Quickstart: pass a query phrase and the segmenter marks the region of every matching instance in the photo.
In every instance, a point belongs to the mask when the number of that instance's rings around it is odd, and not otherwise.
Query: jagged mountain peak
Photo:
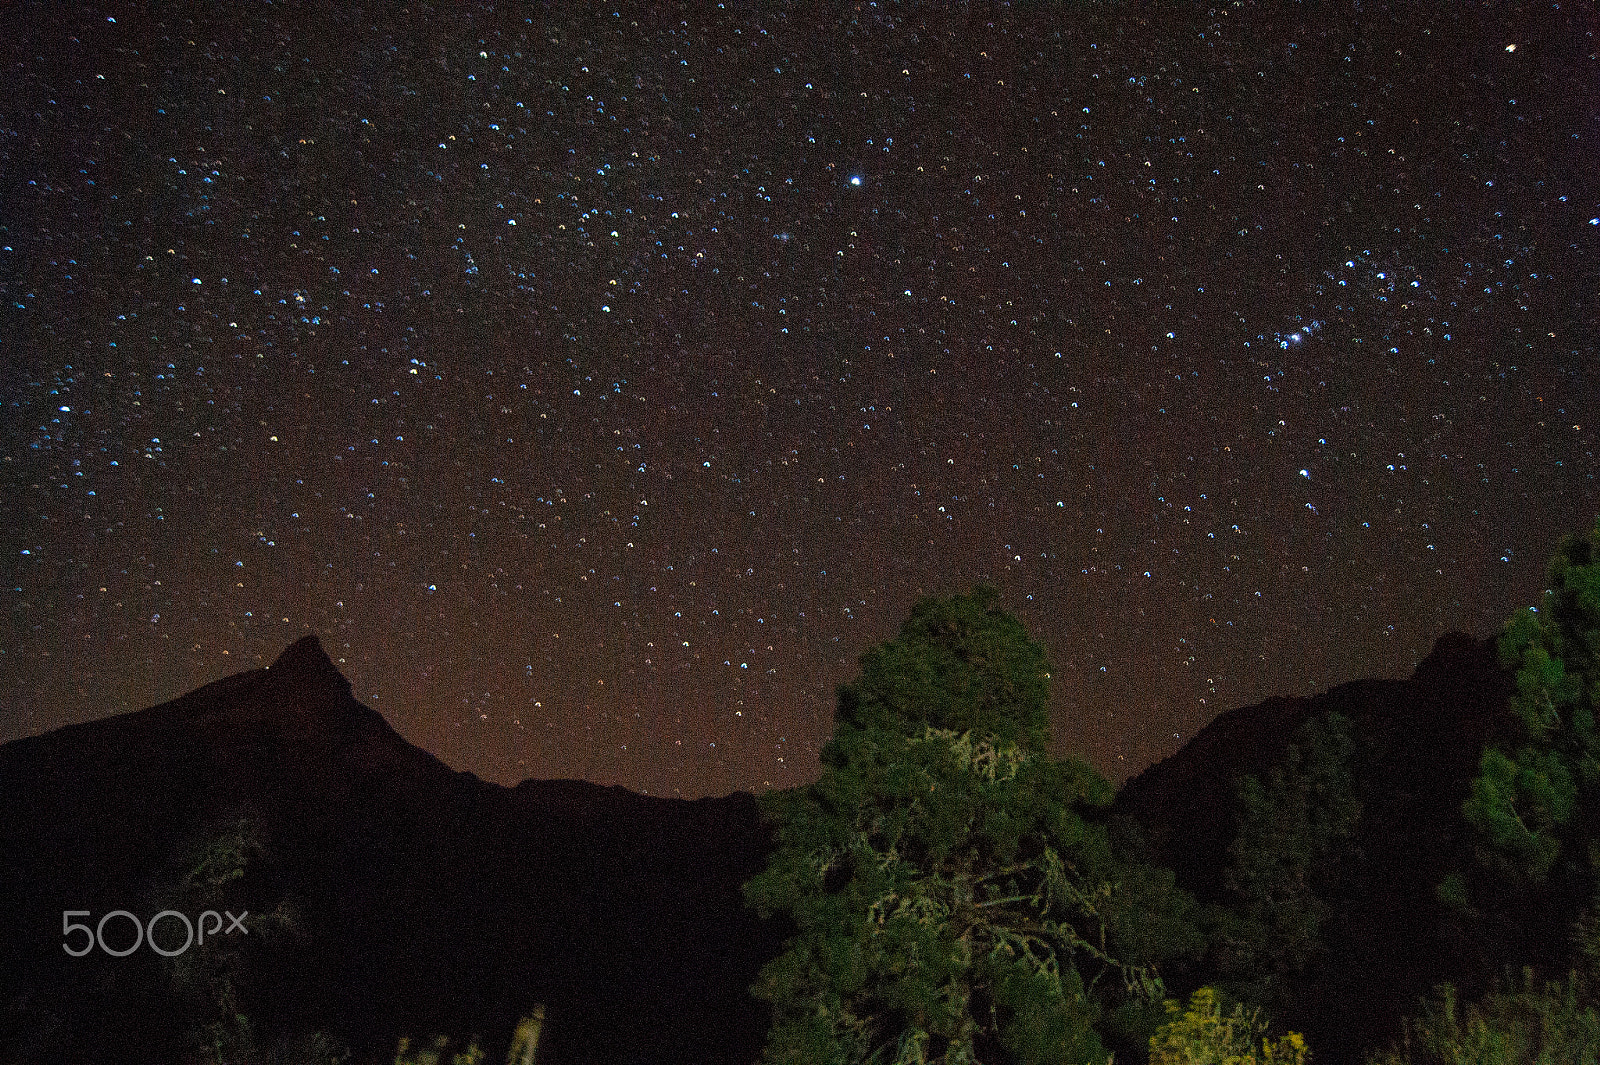
[[[770,839],[749,794],[695,802],[653,798],[579,781],[530,782],[510,790],[455,771],[406,740],[356,697],[315,636],[292,643],[269,668],[238,673],[155,707],[0,745],[0,773],[9,803],[0,824],[0,1008],[24,1001],[41,1003],[41,1032],[73,1032],[70,1060],[107,1063],[177,1060],[180,998],[170,994],[157,958],[138,968],[119,957],[80,958],[63,952],[61,931],[45,919],[67,905],[99,917],[118,908],[145,921],[164,908],[181,913],[193,848],[244,819],[259,844],[250,910],[294,914],[291,932],[274,937],[259,999],[300,1023],[335,1024],[357,1061],[392,1061],[397,1032],[505,1033],[536,1003],[549,1009],[539,1061],[568,1065],[605,1061],[740,1065],[758,1054],[766,1018],[746,990],[789,932],[745,908],[739,889],[765,862]]]
[[[336,667],[315,634],[310,634],[297,640],[284,650],[268,669],[268,675],[280,683],[294,684],[304,690],[331,689],[344,696],[351,693],[351,683]]]

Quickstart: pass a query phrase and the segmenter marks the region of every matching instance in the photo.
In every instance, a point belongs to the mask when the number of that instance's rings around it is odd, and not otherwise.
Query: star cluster
[[[212,9],[163,18],[158,6],[55,9],[34,2],[0,14],[9,100],[0,110],[1,563],[7,623],[0,661],[0,739],[144,706],[274,658],[294,637],[316,631],[357,692],[414,742],[491,780],[570,776],[689,796],[806,782],[831,727],[832,690],[921,597],[990,581],[1051,654],[1057,743],[1119,780],[1170,752],[1224,708],[1371,675],[1403,675],[1448,628],[1486,634],[1537,593],[1554,542],[1597,512],[1595,335],[1600,299],[1600,70],[1592,9],[1582,4],[1140,6],[651,5],[615,11],[487,5]]]

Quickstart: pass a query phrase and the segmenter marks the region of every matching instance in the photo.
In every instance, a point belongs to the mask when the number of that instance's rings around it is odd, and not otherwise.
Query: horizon
[[[198,686],[143,707],[60,725],[45,731],[22,736],[0,737],[0,748],[17,741],[158,708],[187,699],[212,686],[255,673],[266,674],[285,660],[295,648],[312,640],[318,654],[340,675],[354,702],[378,714],[403,742],[436,759],[451,770],[472,772],[483,782],[512,789],[526,782],[572,782],[593,784],[597,787],[620,787],[643,796],[691,801],[703,798],[718,798],[741,793],[757,795],[773,788],[770,784],[754,788],[736,788],[723,792],[684,794],[678,789],[666,794],[617,782],[601,782],[582,776],[497,779],[477,773],[469,767],[452,764],[446,757],[409,737],[379,708],[371,705],[342,670],[340,660],[328,653],[320,635],[314,632],[295,638],[268,664],[217,677]],[[1449,637],[1463,637],[1477,644],[1500,634],[1484,637],[1452,630],[1440,635],[1429,652],[1403,677],[1381,678],[1367,677],[1349,678],[1318,691],[1296,696],[1270,696],[1256,703],[1223,709],[1162,757],[1116,776],[1121,764],[1108,773],[1106,767],[1089,763],[1118,790],[1145,772],[1176,755],[1213,722],[1235,711],[1248,710],[1279,698],[1319,699],[1346,685],[1374,681],[1401,681],[1410,679]],[[1081,753],[1063,748],[1053,734],[1051,757],[1090,759]],[[787,787],[807,786],[811,780],[796,780]]]

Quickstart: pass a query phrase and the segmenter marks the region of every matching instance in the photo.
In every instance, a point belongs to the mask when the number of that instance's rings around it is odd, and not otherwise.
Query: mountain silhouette
[[[749,1062],[758,1055],[767,1014],[746,992],[762,962],[777,953],[786,930],[744,909],[739,887],[764,864],[769,842],[750,794],[692,801],[654,798],[577,781],[530,781],[510,790],[453,770],[401,738],[378,713],[360,703],[314,636],[291,645],[270,667],[231,676],[161,705],[0,746],[0,776],[10,808],[0,827],[0,994],[15,1058],[43,1061],[181,1061],[184,1031],[170,1004],[171,966],[146,946],[121,959],[97,949],[79,959],[64,950],[63,911],[89,911],[90,926],[111,910],[126,910],[143,920],[182,905],[173,889],[197,843],[243,821],[262,843],[251,882],[256,912],[295,912],[295,929],[259,958],[258,987],[247,988],[264,1015],[338,1032],[362,1059],[393,1061],[396,1036],[480,1035],[491,1054],[533,1005],[547,1007],[540,1062]],[[105,929],[121,941],[133,941],[132,921],[119,917]]]
[[[1384,820],[1398,829],[1425,831],[1436,841],[1446,825],[1453,834],[1483,747],[1502,727],[1511,681],[1497,664],[1494,643],[1453,631],[1443,635],[1407,680],[1354,680],[1312,697],[1279,697],[1221,713],[1175,753],[1126,781],[1117,794],[1113,810],[1138,820],[1158,862],[1176,871],[1179,884],[1205,901],[1220,897],[1228,847],[1237,832],[1233,801],[1239,779],[1249,774],[1262,779],[1283,760],[1297,728],[1315,716],[1335,711],[1352,721],[1371,771],[1383,767],[1383,779],[1368,786],[1385,805]]]
[[[1503,959],[1484,956],[1489,945],[1474,942],[1436,897],[1440,882],[1451,869],[1470,867],[1475,840],[1461,813],[1486,743],[1509,741],[1507,703],[1514,681],[1498,664],[1494,641],[1452,632],[1442,636],[1408,679],[1351,681],[1309,698],[1276,698],[1221,714],[1171,756],[1126,782],[1113,802],[1113,816],[1132,820],[1149,846],[1150,859],[1175,871],[1178,884],[1204,902],[1228,903],[1226,876],[1239,827],[1238,784],[1247,774],[1265,782],[1285,758],[1300,726],[1334,712],[1350,721],[1354,748],[1349,767],[1362,816],[1336,868],[1326,869],[1322,900],[1330,907],[1322,934],[1329,950],[1299,979],[1297,1011],[1274,1019],[1304,1032],[1320,1061],[1359,1063],[1364,1050],[1400,1034],[1400,1017],[1418,1014],[1418,1000],[1447,979],[1463,991],[1464,1001],[1487,989],[1476,978],[1496,971]],[[1552,943],[1521,945],[1529,958],[1563,946],[1559,936]]]
[[[165,704],[0,745],[0,783],[7,800],[0,845],[0,1059],[39,1063],[186,1061],[195,1036],[196,982],[215,991],[220,977],[142,947],[117,958],[96,941],[82,958],[71,953],[104,915],[127,910],[101,930],[110,952],[133,942],[133,924],[170,909],[194,918],[217,897],[266,922],[233,945],[251,958],[229,989],[264,1047],[294,1031],[331,1031],[352,1048],[351,1062],[393,1062],[397,1037],[478,1036],[492,1060],[504,1060],[506,1036],[535,1005],[545,1007],[540,1063],[750,1063],[759,1056],[770,1013],[747,993],[762,963],[777,955],[791,929],[743,907],[740,885],[764,866],[772,842],[750,794],[686,802],[569,780],[530,780],[508,789],[454,770],[406,741],[359,700],[314,636],[296,641],[269,667],[230,676]],[[1227,901],[1226,871],[1238,826],[1237,781],[1271,773],[1304,723],[1334,711],[1351,720],[1361,821],[1329,903],[1328,952],[1302,990],[1298,1014],[1275,1019],[1304,1031],[1324,1063],[1354,1062],[1438,981],[1488,969],[1434,897],[1439,876],[1473,845],[1459,814],[1482,748],[1505,724],[1510,680],[1496,663],[1493,642],[1450,633],[1406,680],[1357,680],[1311,698],[1280,698],[1223,713],[1173,755],[1125,783],[1107,816],[1113,826],[1134,827],[1150,858],[1175,870],[1179,884],[1205,902]]]

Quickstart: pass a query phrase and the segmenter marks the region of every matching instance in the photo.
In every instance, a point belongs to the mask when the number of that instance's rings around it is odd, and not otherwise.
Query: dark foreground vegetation
[[[898,637],[864,656],[860,679],[843,690],[819,782],[762,799],[780,837],[772,862],[745,890],[754,905],[793,917],[801,931],[763,972],[756,993],[775,1007],[766,1062],[981,1062],[1302,1060],[1411,1062],[1588,1061],[1600,1054],[1596,821],[1594,703],[1600,682],[1600,528],[1561,544],[1541,607],[1519,613],[1496,641],[1445,638],[1408,683],[1354,682],[1313,700],[1278,700],[1222,716],[1175,756],[1128,783],[1118,796],[1082,762],[1047,757],[1043,655],[987,592],[920,604]]]
[[[314,640],[295,645],[273,669],[234,677],[165,706],[5,746],[0,759],[11,815],[0,832],[6,1062],[654,1062],[881,1063],[1250,1062],[1386,1064],[1600,1062],[1600,526],[1560,545],[1543,599],[1487,642],[1449,635],[1407,681],[1355,681],[1313,699],[1281,699],[1224,714],[1173,757],[1115,790],[1083,761],[1050,755],[1045,655],[990,590],[919,603],[898,636],[863,655],[859,678],[842,689],[820,779],[805,788],[684,804],[563,781],[495,789],[415,751],[355,700]],[[170,917],[158,950],[132,949],[133,920],[63,936],[63,911],[90,926],[111,911],[243,914],[242,928],[171,954],[184,930]]]

